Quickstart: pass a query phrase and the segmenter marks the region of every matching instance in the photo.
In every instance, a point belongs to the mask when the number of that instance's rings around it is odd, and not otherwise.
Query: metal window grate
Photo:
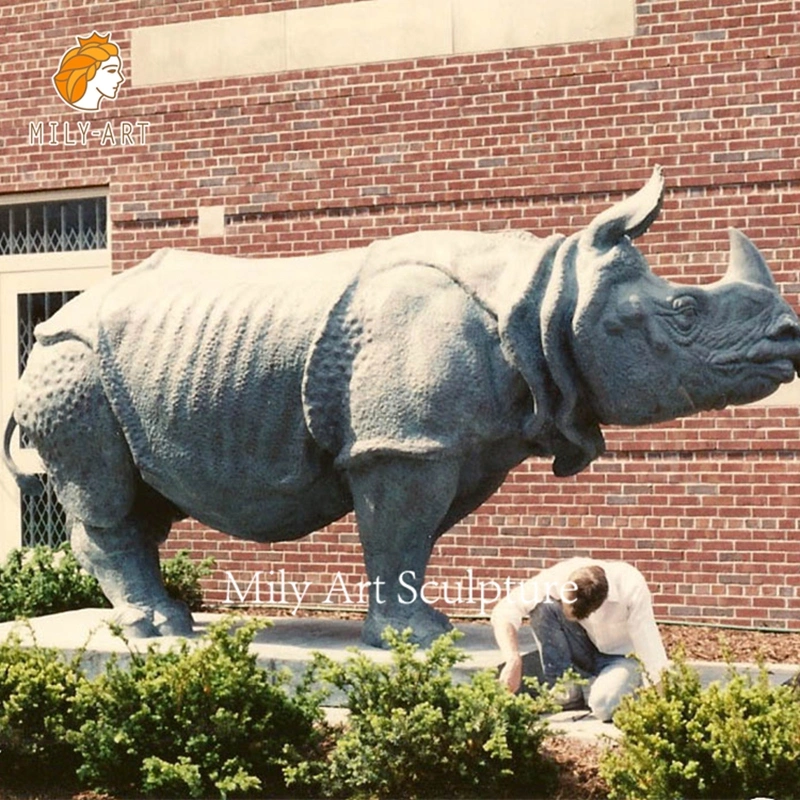
[[[45,488],[44,492],[41,496],[21,495],[21,516],[22,546],[48,545],[55,547],[67,541],[68,535],[66,515],[45,475],[41,475]],[[17,298],[18,322],[18,369],[21,376],[35,342],[34,331],[36,325],[52,316],[67,302],[79,294],[79,291],[61,291],[18,294]],[[24,449],[32,446],[25,435],[21,433],[20,444]]]
[[[27,547],[46,545],[55,548],[68,541],[68,534],[66,513],[56,498],[53,490],[47,479],[47,475],[41,475],[45,490],[40,496],[34,496],[23,494],[21,500],[22,546]]]
[[[34,331],[36,325],[50,318],[65,304],[80,293],[76,290],[67,291],[30,293],[19,294],[17,298],[18,322],[18,374],[21,375],[25,368],[29,356],[35,342]]]
[[[92,197],[57,201],[0,205],[0,256],[105,249],[107,245],[107,197]]]

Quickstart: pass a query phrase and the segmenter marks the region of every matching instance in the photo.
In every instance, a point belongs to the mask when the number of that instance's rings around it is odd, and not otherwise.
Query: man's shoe
[[[581,686],[574,683],[568,683],[564,685],[563,689],[553,694],[553,698],[563,711],[586,710],[588,707],[585,701]]]

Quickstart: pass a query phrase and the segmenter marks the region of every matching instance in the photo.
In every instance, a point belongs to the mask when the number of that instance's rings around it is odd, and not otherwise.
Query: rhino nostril
[[[800,340],[800,322],[794,317],[787,315],[782,315],[773,326],[768,336],[771,339],[777,341],[795,341]]]

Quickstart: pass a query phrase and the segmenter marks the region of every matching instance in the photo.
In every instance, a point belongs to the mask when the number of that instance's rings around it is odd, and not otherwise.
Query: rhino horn
[[[730,256],[728,269],[723,279],[724,282],[740,281],[763,286],[773,290],[778,290],[771,272],[758,249],[746,235],[732,227],[729,231],[730,243]]]
[[[583,235],[584,242],[599,251],[606,251],[617,245],[625,235],[632,239],[644,233],[658,215],[663,200],[664,188],[664,180],[662,168],[656,165],[648,182],[637,192],[598,215],[589,225]]]

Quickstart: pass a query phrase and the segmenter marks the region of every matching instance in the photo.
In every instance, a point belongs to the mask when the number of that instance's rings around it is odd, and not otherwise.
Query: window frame
[[[102,197],[106,202],[106,232],[104,248],[0,255],[0,427],[4,427],[13,407],[15,389],[18,378],[18,336],[17,299],[20,294],[69,290],[84,290],[112,274],[111,246],[112,230],[108,186],[91,186],[73,189],[5,194],[0,195],[0,208],[15,205],[66,201]],[[12,478],[5,469],[0,468],[0,561],[12,548],[19,547],[22,541],[21,518],[21,495]],[[20,450],[18,429],[12,443],[12,454],[20,467],[29,472],[40,468],[38,454],[33,449]]]

